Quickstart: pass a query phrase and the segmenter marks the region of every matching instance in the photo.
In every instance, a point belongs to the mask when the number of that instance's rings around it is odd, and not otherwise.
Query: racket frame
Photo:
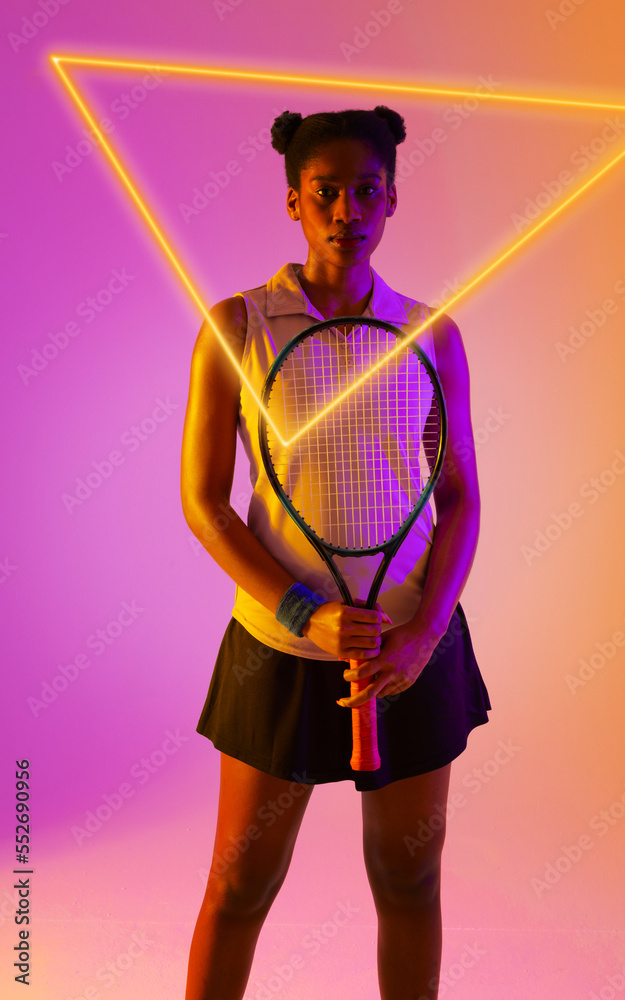
[[[352,595],[328,551],[336,555],[360,557],[384,553],[384,557],[376,571],[365,607],[371,610],[375,605],[380,588],[389,565],[412,526],[428,502],[441,472],[447,440],[447,416],[445,402],[438,375],[432,363],[420,346],[413,341],[406,346],[419,357],[431,380],[438,406],[440,426],[439,446],[430,471],[430,475],[418,502],[396,532],[385,542],[379,545],[356,549],[337,546],[321,540],[292,504],[274,470],[266,433],[267,420],[266,415],[267,403],[274,383],[284,360],[301,341],[328,327],[374,325],[394,334],[399,339],[405,339],[406,334],[394,325],[374,317],[352,316],[342,316],[314,323],[293,337],[277,355],[267,374],[261,395],[262,406],[259,411],[259,437],[261,453],[266,473],[280,501],[287,512],[304,533],[329,569],[345,603],[354,607]]]

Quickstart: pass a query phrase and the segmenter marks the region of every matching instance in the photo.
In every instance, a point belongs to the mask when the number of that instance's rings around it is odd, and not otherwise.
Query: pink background
[[[5,421],[1,536],[4,686],[0,983],[4,997],[23,995],[14,983],[13,794],[15,759],[32,760],[32,1000],[182,997],[189,943],[211,856],[220,755],[194,731],[235,590],[185,525],[179,497],[179,455],[192,349],[202,317],[100,149],[72,155],[88,127],[48,59],[54,53],[476,88],[485,78],[496,91],[625,103],[622,79],[623,10],[617,0],[464,4],[460,0],[299,4],[283,0],[120,4],[57,2],[40,0],[11,0],[2,11],[4,174],[0,245],[6,292],[1,395]],[[623,697],[625,433],[623,427],[625,264],[624,166],[618,166],[450,313],[462,329],[472,371],[472,405],[483,500],[482,534],[474,569],[462,599],[494,710],[453,766],[444,864],[442,996],[486,1000],[610,998],[625,990]],[[146,73],[79,68],[74,76],[140,190],[206,304],[267,280],[284,262],[305,260],[304,238],[287,218],[282,161],[268,144],[267,128],[281,109],[311,111],[387,103],[405,115],[409,139],[400,149],[399,209],[372,264],[395,289],[439,305],[529,227],[520,219],[540,193],[541,213],[556,204],[557,177],[568,169],[572,188],[625,146],[625,112],[566,110],[361,91],[167,76],[123,104]],[[247,996],[375,998],[375,915],[362,862],[359,795],[348,781],[315,789],[290,872],[261,935]],[[229,183],[186,223],[178,206],[235,160]],[[65,499],[112,451],[119,455],[98,488],[69,511]],[[242,461],[232,495],[241,514],[250,488]],[[342,927],[332,919],[342,905],[351,915]],[[301,969],[288,964],[297,951],[306,958]]]

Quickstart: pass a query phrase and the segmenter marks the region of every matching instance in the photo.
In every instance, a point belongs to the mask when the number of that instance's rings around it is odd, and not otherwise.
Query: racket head
[[[296,335],[280,352],[266,375],[259,414],[260,447],[265,471],[285,509],[325,559],[324,549],[345,557],[395,551],[429,500],[441,472],[447,438],[447,418],[444,396],[435,368],[421,347],[394,325],[373,317],[343,316],[315,323]],[[352,328],[346,335],[340,328]]]

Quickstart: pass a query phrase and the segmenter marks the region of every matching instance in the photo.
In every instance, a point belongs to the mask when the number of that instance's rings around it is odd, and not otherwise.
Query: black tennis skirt
[[[377,771],[362,772],[351,770],[352,728],[351,710],[337,705],[335,700],[349,695],[349,684],[342,678],[347,662],[310,659],[280,652],[256,640],[235,618],[229,622],[221,644],[197,731],[212,741],[216,749],[276,777],[309,784],[353,780],[358,791],[376,790],[394,781],[441,768],[463,753],[471,729],[488,722],[490,699],[475,658],[465,614],[458,603],[447,630],[416,682],[406,691],[376,700],[379,750],[382,763]]]

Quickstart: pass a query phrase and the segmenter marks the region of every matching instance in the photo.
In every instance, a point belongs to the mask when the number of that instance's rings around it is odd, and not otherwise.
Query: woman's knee
[[[206,904],[233,915],[259,914],[268,909],[280,888],[287,873],[299,828],[313,787],[276,778],[222,753],[220,795],[215,844],[207,888]],[[268,805],[276,806],[276,814],[262,831],[255,821]]]
[[[441,859],[446,829],[446,812],[445,808],[450,776],[450,764],[433,771],[391,783],[376,791],[363,793],[363,841],[365,865],[376,904],[422,906],[433,904],[439,896]]]
[[[440,893],[442,838],[437,838],[437,843],[428,844],[421,854],[411,853],[406,844],[396,844],[393,851],[382,850],[378,847],[365,848],[365,864],[370,885],[376,903],[381,905],[398,906],[431,905],[439,899]]]
[[[214,861],[209,874],[206,892],[206,901],[224,915],[235,917],[258,916],[268,911],[276,896],[286,876],[286,870],[270,871],[258,866],[237,862],[229,864],[225,868],[223,861],[216,865]]]

